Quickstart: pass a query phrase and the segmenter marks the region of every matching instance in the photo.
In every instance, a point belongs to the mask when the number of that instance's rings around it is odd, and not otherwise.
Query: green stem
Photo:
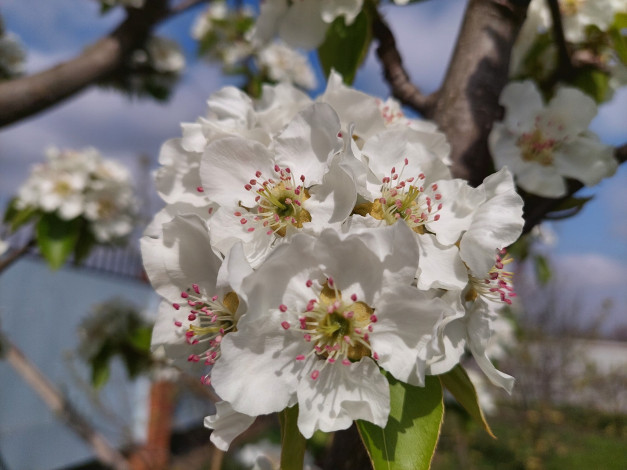
[[[306,448],[306,440],[302,435],[297,427],[298,409],[298,404],[290,408],[287,408],[279,414],[281,427],[281,459],[280,470],[303,470],[304,457]]]

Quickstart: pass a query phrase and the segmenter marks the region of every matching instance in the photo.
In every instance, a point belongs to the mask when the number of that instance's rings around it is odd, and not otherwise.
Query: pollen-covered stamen
[[[244,187],[247,191],[253,191],[257,194],[255,198],[256,208],[246,208],[247,212],[238,211],[233,214],[239,218],[241,224],[250,232],[257,230],[261,230],[268,235],[275,235],[281,237],[286,235],[288,227],[302,228],[303,224],[311,221],[311,215],[303,206],[304,202],[310,197],[308,191],[304,185],[305,179],[304,174],[297,178],[288,167],[284,168],[274,165],[274,178],[265,179],[261,171],[255,172],[255,178],[246,183]]]
[[[342,295],[330,277],[321,288],[313,288],[313,282],[309,280],[305,284],[312,289],[314,296],[307,304],[305,311],[298,316],[298,325],[292,325],[285,321],[280,325],[286,330],[291,326],[296,327],[303,331],[303,339],[311,345],[311,351],[305,355],[301,354],[296,357],[296,361],[302,361],[311,356],[315,356],[325,362],[311,374],[311,378],[316,379],[321,369],[328,364],[338,363],[349,365],[365,356],[371,356],[371,349],[369,339],[369,334],[373,329],[372,325],[376,320],[374,309],[358,299],[357,294],[352,294],[349,301],[342,300]],[[283,303],[279,307],[280,312],[287,312],[288,308]]]
[[[224,335],[237,330],[237,319],[236,314],[239,303],[237,295],[233,292],[227,293],[221,301],[215,296],[209,298],[202,294],[197,284],[194,284],[180,295],[185,302],[172,304],[174,309],[188,311],[187,322],[175,321],[175,326],[184,330],[187,343],[191,345],[203,345],[203,352],[190,354],[188,358],[188,362],[202,362],[206,365],[213,365],[220,356],[220,345]],[[209,376],[205,376],[201,381],[208,384],[210,381]]]
[[[424,224],[439,220],[440,216],[439,211],[443,208],[442,196],[438,191],[438,184],[432,184],[425,188],[424,184],[426,177],[423,173],[403,179],[403,174],[409,162],[406,157],[399,173],[394,166],[391,170],[390,174],[382,179],[381,196],[371,203],[360,204],[354,209],[354,213],[361,215],[369,214],[376,219],[385,221],[390,226],[400,219],[405,220],[411,229],[418,233],[424,233]]]
[[[537,116],[535,122],[536,126],[534,130],[523,134],[518,138],[517,145],[521,149],[522,159],[529,162],[535,162],[543,166],[551,166],[554,162],[554,152],[560,145],[562,141],[552,138],[546,137],[540,127],[556,127],[561,131],[562,126],[550,120],[543,122],[543,116]]]
[[[509,305],[513,304],[511,298],[516,296],[513,286],[513,272],[506,270],[505,266],[513,262],[513,259],[507,254],[505,250],[501,250],[497,256],[495,264],[491,269],[485,279],[480,279],[470,276],[471,286],[470,290],[466,293],[466,300],[473,300],[479,295],[491,301],[501,301]]]

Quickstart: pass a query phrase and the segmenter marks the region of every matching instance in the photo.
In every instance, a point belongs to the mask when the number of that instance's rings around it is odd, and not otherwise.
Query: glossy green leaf
[[[547,258],[541,255],[534,255],[534,264],[537,278],[541,284],[545,284],[551,279],[552,275],[551,267]]]
[[[351,25],[346,25],[343,15],[339,17],[329,26],[324,43],[318,47],[318,54],[322,67],[327,77],[333,68],[343,76],[344,82],[349,85],[353,82],[358,68],[365,58],[367,54],[372,37],[371,18],[370,14],[365,8],[355,19]]]
[[[491,437],[496,438],[486,420],[482,410],[480,406],[478,396],[475,388],[467,373],[461,365],[457,366],[445,374],[438,376],[443,387],[445,387],[463,408],[468,412],[470,416],[483,426],[485,430]]]
[[[387,377],[390,384],[391,411],[386,428],[381,428],[371,423],[363,421],[357,421],[358,428],[371,460],[374,470],[425,470],[429,469],[438,439],[443,417],[443,410],[442,387],[437,377],[427,376],[425,387],[416,387],[397,381],[388,374]]]
[[[36,225],[36,236],[37,244],[42,255],[46,260],[52,269],[57,269],[62,266],[74,249],[80,233],[80,228],[81,222],[79,218],[68,221],[61,219],[54,214],[44,214]]]

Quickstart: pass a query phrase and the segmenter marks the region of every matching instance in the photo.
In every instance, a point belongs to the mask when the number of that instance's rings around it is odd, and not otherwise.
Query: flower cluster
[[[505,248],[516,240],[522,231],[522,199],[517,195],[511,174],[504,169],[486,178],[477,189],[451,176],[447,166],[449,145],[433,124],[407,118],[394,101],[382,101],[344,85],[338,74],[332,74],[326,91],[314,101],[287,84],[264,87],[262,98],[255,102],[234,88],[225,88],[210,96],[208,116],[182,125],[184,135],[163,144],[156,186],[166,205],[150,225],[141,243],[147,275],[163,299],[152,344],[180,363],[203,367],[203,382],[211,385],[222,399],[206,422],[214,443],[223,449],[259,415],[277,412],[299,403],[298,427],[306,438],[317,430],[330,431],[347,428],[357,418],[385,427],[390,410],[389,384],[383,370],[402,382],[422,387],[426,374],[444,374],[458,363],[467,348],[492,383],[511,389],[513,378],[495,369],[486,354],[498,310],[514,296]]]
[[[587,129],[598,108],[592,99],[577,89],[568,87],[561,87],[545,107],[541,94],[532,81],[510,82],[503,90],[499,101],[506,109],[504,121],[495,123],[489,138],[489,144],[496,166],[500,168],[506,166],[514,173],[518,185],[527,192],[545,197],[556,198],[566,195],[567,189],[565,178],[573,178],[589,186],[596,185],[602,178],[613,175],[618,165],[611,147],[603,144],[595,134]]]
[[[13,78],[20,75],[24,72],[24,68],[26,56],[22,43],[18,36],[10,32],[4,30],[0,23],[0,81]]]
[[[240,70],[242,65],[252,61],[258,72],[269,81],[290,83],[306,89],[314,89],[317,84],[315,74],[306,56],[279,40],[273,42],[261,43],[251,37],[254,20],[252,11],[246,7],[235,10],[229,9],[225,1],[215,1],[203,12],[197,18],[192,28],[192,36],[199,41],[199,52],[208,54],[208,58],[220,60],[224,65],[227,72]]]
[[[589,65],[598,72],[608,75],[607,89],[599,97],[603,102],[611,97],[613,91],[627,83],[627,65],[624,54],[617,52],[623,48],[625,32],[621,25],[619,18],[627,13],[627,0],[559,0],[559,4],[564,38],[569,44],[569,48],[575,62],[580,61]],[[513,49],[510,64],[510,75],[515,78],[533,77],[540,80],[548,79],[555,72],[559,62],[557,48],[552,37],[552,19],[546,0],[532,0],[528,8],[527,16]]]
[[[104,243],[120,241],[129,235],[133,228],[137,203],[133,193],[130,176],[126,168],[111,160],[105,160],[95,148],[87,148],[79,151],[50,148],[46,152],[47,162],[33,166],[30,176],[20,188],[14,203],[16,210],[56,214],[61,219],[67,221],[79,218],[86,222],[91,233],[97,242]]]

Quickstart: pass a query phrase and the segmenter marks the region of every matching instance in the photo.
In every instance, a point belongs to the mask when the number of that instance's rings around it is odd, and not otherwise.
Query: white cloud
[[[564,276],[568,282],[584,289],[596,288],[611,289],[620,289],[622,295],[625,295],[624,289],[627,281],[627,266],[619,260],[611,258],[605,255],[594,253],[583,253],[579,254],[567,254],[555,257],[553,260],[558,276]]]

